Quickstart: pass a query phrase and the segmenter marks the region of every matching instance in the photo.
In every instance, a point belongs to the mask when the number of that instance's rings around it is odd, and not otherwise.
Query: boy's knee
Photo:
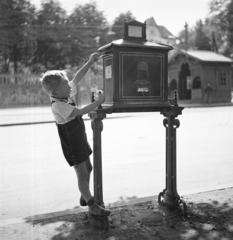
[[[78,174],[78,172],[84,173],[85,172],[90,173],[92,170],[93,169],[90,159],[88,158],[87,160],[82,162],[78,164],[76,164],[73,166],[75,170]]]
[[[92,165],[90,161],[90,160],[89,158],[86,162],[86,165],[88,172],[91,172],[93,169]]]

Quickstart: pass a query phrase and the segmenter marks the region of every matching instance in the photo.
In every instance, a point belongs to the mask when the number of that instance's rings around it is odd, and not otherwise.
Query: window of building
[[[192,88],[195,89],[200,89],[201,87],[201,80],[199,76],[196,76],[193,80],[193,84]]]
[[[219,74],[219,85],[222,86],[226,86],[227,84],[227,75],[226,71],[220,71]]]

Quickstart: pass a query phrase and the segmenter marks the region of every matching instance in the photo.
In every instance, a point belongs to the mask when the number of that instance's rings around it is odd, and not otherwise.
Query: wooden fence
[[[40,80],[39,82],[40,75],[30,74],[18,74],[14,75],[8,74],[0,74],[0,107],[2,108],[11,107],[24,106],[45,105],[49,104],[49,99],[48,97],[41,87]]]

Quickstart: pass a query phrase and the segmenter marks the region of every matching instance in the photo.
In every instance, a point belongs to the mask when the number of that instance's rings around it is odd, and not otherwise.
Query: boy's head
[[[70,91],[70,87],[68,83],[68,79],[64,71],[54,70],[52,70],[45,73],[44,73],[41,79],[41,82],[42,86],[49,96],[53,96],[59,98],[65,98],[69,97]]]

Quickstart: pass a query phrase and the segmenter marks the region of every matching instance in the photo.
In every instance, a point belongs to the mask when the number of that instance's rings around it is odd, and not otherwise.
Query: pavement
[[[60,239],[81,240],[124,240],[137,239],[142,240],[146,239],[165,240],[233,240],[233,186],[232,188],[216,189],[206,192],[184,195],[183,198],[187,205],[187,218],[183,217],[182,212],[169,212],[158,205],[157,196],[153,196],[145,198],[127,198],[107,206],[111,211],[109,218],[109,230],[96,230],[89,224],[87,213],[87,209],[79,207],[58,212],[54,212],[10,220],[0,223],[0,240],[45,240],[49,239],[54,240]],[[41,115],[41,108],[21,109],[12,109],[12,118],[10,117],[9,108],[4,116],[4,111],[1,112],[1,120],[0,125],[5,126],[17,124],[39,124],[53,121],[49,107],[43,107]],[[189,104],[184,103],[180,106],[190,107]],[[206,107],[202,105],[194,105],[191,107]],[[15,111],[17,111],[18,116],[15,122]],[[208,105],[209,108],[220,105]],[[26,120],[24,111],[28,111]],[[233,104],[228,104],[220,106],[228,106]]]
[[[157,196],[139,199],[124,199],[120,202],[107,206],[111,211],[109,218],[109,230],[99,230],[92,227],[88,220],[87,213],[85,208],[77,208],[60,212],[51,213],[27,217],[23,219],[19,219],[14,222],[2,224],[0,226],[0,240],[56,240],[129,240],[134,239],[145,240],[149,239],[160,240],[233,240],[233,188],[226,188],[210,191],[187,195],[181,197],[187,205],[187,218],[183,217],[182,205],[179,211],[168,212],[165,208],[159,206],[157,202]]]
[[[35,107],[31,107],[13,108],[1,109],[0,116],[0,127],[13,126],[18,125],[22,125],[39,124],[55,122],[51,112],[50,106],[37,106]],[[190,101],[180,100],[178,104],[182,107],[188,108],[201,107],[216,107],[233,106],[233,101],[228,103],[214,103],[210,104],[196,103],[190,103]],[[118,118],[119,117],[126,115],[130,113],[117,113]],[[90,118],[86,115],[85,114],[84,118],[86,117],[88,119]]]

